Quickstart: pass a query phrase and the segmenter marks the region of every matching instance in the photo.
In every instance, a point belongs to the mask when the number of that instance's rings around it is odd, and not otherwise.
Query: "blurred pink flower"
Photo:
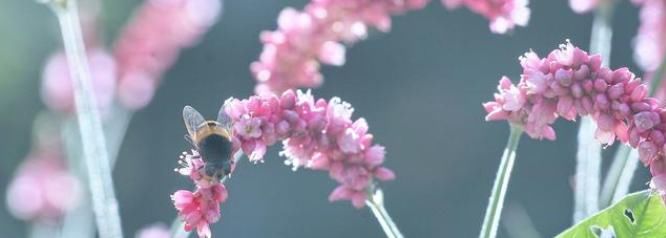
[[[161,223],[156,223],[158,224],[153,224],[149,226],[145,227],[138,231],[135,237],[138,238],[170,238],[171,236],[170,232],[167,226]]]
[[[64,52],[58,51],[49,57],[46,63],[42,76],[42,82],[41,93],[43,101],[50,110],[58,112],[70,113],[74,111],[74,98],[72,81],[70,75],[69,66]],[[116,79],[116,66],[112,57],[104,50],[100,48],[92,48],[87,51],[92,80],[93,87],[99,109],[103,111],[109,108],[114,99]]]
[[[500,80],[499,93],[495,93],[495,100],[483,104],[488,114],[485,120],[506,120],[517,126],[521,126],[530,137],[535,138],[555,139],[555,133],[551,125],[559,116],[569,120],[575,120],[576,116],[590,115],[597,123],[596,138],[603,144],[612,144],[616,139],[638,149],[640,160],[649,167],[653,177],[653,185],[663,193],[666,189],[666,168],[665,164],[666,154],[666,108],[659,106],[657,99],[648,97],[648,87],[625,68],[614,70],[601,66],[599,55],[590,55],[569,43],[552,52],[545,58],[540,58],[532,51],[520,59],[523,70],[520,82],[514,86],[506,77]]]
[[[241,100],[232,98],[226,101],[224,107],[225,111],[235,125],[233,133],[245,154],[249,155],[251,161],[262,161],[267,147],[282,140],[283,150],[280,154],[286,157],[285,163],[292,166],[294,170],[300,167],[321,170],[328,170],[330,176],[340,184],[330,195],[329,200],[350,200],[356,208],[363,207],[368,193],[373,187],[376,180],[391,180],[396,177],[392,171],[382,166],[385,153],[384,147],[373,144],[373,135],[369,134],[367,122],[362,118],[351,121],[353,109],[350,104],[343,102],[338,98],[333,98],[327,101],[323,99],[315,99],[310,93],[296,92],[288,89],[281,96],[265,95],[255,96]]]
[[[601,2],[606,1],[604,0],[569,0],[569,4],[573,11],[580,14],[588,12],[598,7]]]
[[[526,26],[528,23],[530,15],[530,10],[528,7],[528,0],[441,0],[443,5],[449,9],[457,8],[464,5],[472,11],[485,17],[490,21],[490,28],[492,32],[502,34],[511,30],[516,26]]]
[[[634,57],[638,65],[646,72],[654,72],[658,67],[662,61],[666,52],[666,44],[663,43],[666,41],[666,2],[662,0],[632,0],[635,4],[640,6],[640,25],[638,33],[634,39]]]
[[[343,43],[350,44],[366,37],[367,27],[374,27],[382,31],[389,31],[391,23],[390,16],[410,10],[424,7],[430,0],[407,0],[403,1],[381,0],[312,0],[301,12],[292,8],[283,9],[278,18],[278,29],[274,31],[266,31],[261,33],[260,39],[264,45],[263,50],[258,60],[252,63],[250,68],[258,84],[255,90],[257,94],[279,94],[289,89],[305,87],[316,87],[322,84],[323,77],[319,70],[321,63],[339,66],[345,64],[345,47]]]
[[[147,0],[136,12],[133,19],[125,28],[115,43],[114,54],[118,63],[119,76],[118,95],[120,102],[132,109],[138,109],[147,105],[151,99],[162,75],[175,61],[180,51],[184,48],[193,46],[216,21],[221,9],[221,0]]]
[[[65,212],[73,208],[77,205],[81,195],[80,185],[77,179],[67,171],[59,151],[47,150],[42,150],[31,153],[17,171],[16,175],[9,185],[7,193],[7,202],[9,210],[14,216],[20,219],[30,221],[39,221],[54,222],[61,218]]]

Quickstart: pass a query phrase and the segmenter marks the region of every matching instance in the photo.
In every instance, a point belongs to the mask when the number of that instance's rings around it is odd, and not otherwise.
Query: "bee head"
[[[206,175],[207,176],[212,178],[218,181],[222,179],[227,173],[222,169],[207,163],[204,167],[204,171]]]

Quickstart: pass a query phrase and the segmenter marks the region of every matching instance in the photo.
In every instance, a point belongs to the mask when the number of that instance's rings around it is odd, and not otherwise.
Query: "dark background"
[[[347,63],[342,67],[324,67],[325,85],[313,92],[318,97],[338,96],[355,106],[355,117],[366,117],[377,142],[388,147],[386,165],[397,172],[397,180],[382,184],[385,191],[387,207],[406,237],[474,237],[478,234],[495,173],[508,133],[508,125],[503,122],[485,122],[481,103],[491,99],[499,77],[506,74],[517,82],[520,69],[517,58],[531,48],[542,56],[568,39],[587,50],[592,14],[576,15],[569,9],[567,1],[541,1],[531,1],[532,14],[528,27],[516,29],[511,35],[496,35],[489,32],[487,20],[464,9],[446,11],[437,0],[425,9],[394,17],[392,31],[387,34],[372,34],[369,39],[349,48]],[[133,117],[114,174],[125,236],[130,237],[142,226],[159,221],[169,224],[176,215],[168,196],[175,191],[191,187],[191,181],[173,172],[179,153],[187,148],[180,114],[183,106],[189,103],[210,117],[215,114],[224,99],[231,96],[244,98],[252,94],[254,83],[248,68],[262,49],[257,37],[261,30],[274,29],[278,12],[286,6],[303,7],[305,0],[244,0],[225,2],[222,18],[196,47],[186,50],[165,77],[152,103]],[[292,172],[277,154],[279,145],[268,152],[265,164],[254,165],[243,161],[228,184],[230,198],[222,207],[222,220],[213,226],[215,237],[383,237],[381,229],[367,209],[356,210],[347,202],[329,203],[326,198],[336,184],[324,173],[302,170]],[[41,70],[46,57],[61,45],[56,19],[46,7],[29,0],[4,0],[0,5],[0,168],[0,229],[2,237],[24,237],[28,227],[9,215],[5,206],[6,188],[17,166],[29,151],[33,118],[44,106],[38,95]],[[523,136],[506,203],[524,207],[535,227],[544,237],[551,237],[572,224],[572,195],[569,181],[574,172],[576,123],[556,122],[558,141],[536,141]],[[631,42],[638,26],[637,9],[626,1],[622,1],[614,20],[612,67],[626,66],[639,73],[633,63]],[[140,0],[103,1],[104,33],[110,43]],[[646,169],[640,168],[633,190],[645,188]],[[500,227],[500,236],[508,237],[504,228]],[[608,164],[611,153],[607,153],[604,163]]]

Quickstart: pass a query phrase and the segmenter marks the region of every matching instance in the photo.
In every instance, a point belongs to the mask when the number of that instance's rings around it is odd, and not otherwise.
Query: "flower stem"
[[[576,223],[585,218],[595,213],[599,210],[599,201],[601,169],[601,144],[596,141],[594,137],[596,126],[590,117],[583,117],[581,122],[578,134],[578,150],[576,156],[576,167],[574,193],[574,208],[573,221]],[[612,36],[612,30],[611,25],[614,7],[614,1],[607,1],[599,6],[595,13],[591,34],[590,51],[592,53],[601,55],[603,65],[610,65],[610,60]]]
[[[91,78],[80,25],[76,0],[50,0],[49,4],[58,17],[73,84],[78,123],[81,136],[84,155],[88,180],[99,236],[103,238],[122,237],[122,233],[118,206],[113,186],[109,158],[101,122],[91,84]]]
[[[479,237],[482,238],[492,238],[496,237],[497,231],[505,197],[511,173],[515,160],[516,152],[522,133],[522,129],[511,124],[510,133],[507,144],[504,150],[493,186],[492,190]]]
[[[380,224],[384,232],[388,238],[403,238],[403,236],[390,216],[384,206],[383,191],[376,187],[374,193],[368,194],[368,198],[366,201],[366,203],[370,208],[373,214],[376,218]]]

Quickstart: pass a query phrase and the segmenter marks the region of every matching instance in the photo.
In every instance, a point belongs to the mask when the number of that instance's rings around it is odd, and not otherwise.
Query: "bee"
[[[231,122],[232,121],[221,108],[216,121],[206,120],[197,110],[190,106],[185,106],[183,110],[183,119],[188,132],[185,138],[199,153],[205,163],[204,170],[206,176],[219,180],[231,173],[234,165],[233,154]]]

